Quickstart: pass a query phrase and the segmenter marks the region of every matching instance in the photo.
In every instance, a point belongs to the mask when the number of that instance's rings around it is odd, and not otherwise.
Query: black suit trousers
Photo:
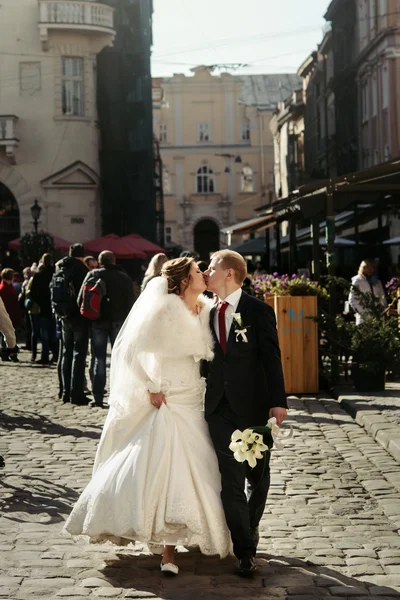
[[[207,417],[210,433],[217,455],[221,476],[222,488],[221,497],[227,523],[231,533],[234,551],[235,555],[240,559],[244,557],[255,556],[256,552],[256,547],[250,531],[258,526],[264,511],[270,483],[269,452],[265,453],[265,459],[257,461],[257,466],[253,469],[246,463],[238,463],[229,449],[232,433],[237,429],[242,430],[246,428],[241,417],[235,414],[225,398],[215,411]]]

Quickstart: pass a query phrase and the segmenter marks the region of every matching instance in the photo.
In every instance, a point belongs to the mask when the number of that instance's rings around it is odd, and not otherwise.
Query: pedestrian
[[[84,263],[85,251],[82,244],[76,243],[70,247],[69,255],[57,263],[56,268],[51,284],[52,307],[57,317],[61,320],[63,349],[61,366],[62,374],[63,402],[79,405],[86,405],[88,401],[84,393],[86,359],[88,346],[89,328],[88,321],[80,315],[77,300],[80,288],[88,270]]]
[[[25,325],[25,346],[23,349],[30,351],[32,350],[32,330],[31,321],[30,317],[29,312],[25,306],[26,296],[26,292],[28,284],[33,275],[30,267],[23,268],[23,280],[18,300],[19,300],[20,306],[23,311],[24,315]]]
[[[103,407],[103,403],[106,381],[106,369],[107,347],[109,340],[112,347],[122,326],[132,307],[134,300],[133,282],[124,270],[116,264],[115,255],[110,251],[103,251],[99,256],[100,268],[87,275],[80,294],[82,298],[85,282],[94,277],[102,280],[105,285],[105,294],[100,305],[100,314],[97,320],[93,320],[91,326],[91,345],[94,356],[94,360],[92,380],[92,389],[95,400],[89,404],[93,407]]]
[[[50,284],[54,273],[54,263],[51,254],[45,253],[41,259],[38,271],[33,278],[30,287],[29,294],[29,298],[39,306],[39,325],[41,344],[42,344],[41,357],[37,364],[46,365],[50,365],[50,350],[52,353],[52,362],[57,362],[58,358],[58,344],[56,334],[56,325],[52,309],[51,300]]]
[[[146,286],[151,279],[160,275],[163,264],[167,262],[168,258],[165,254],[161,253],[157,253],[150,261],[144,276],[141,286],[141,292],[143,292]]]
[[[253,273],[253,279],[255,279],[260,276],[266,274],[266,271],[261,261],[257,261],[256,264],[255,269]]]
[[[84,258],[84,262],[87,267],[89,271],[91,271],[98,268],[98,261],[92,256],[88,256]]]
[[[362,294],[370,294],[377,298],[382,306],[382,311],[387,307],[387,303],[384,288],[376,273],[376,262],[373,260],[363,260],[360,265],[357,275],[352,278],[352,288],[349,295],[349,304],[354,311],[356,316],[356,325],[362,324],[365,319],[371,315],[367,307],[363,305]]]
[[[235,459],[226,449],[235,430],[243,430],[259,424],[265,425],[270,418],[275,418],[279,426],[287,416],[287,401],[274,311],[266,304],[244,292],[241,287],[246,276],[246,263],[242,256],[236,252],[226,249],[215,253],[205,274],[208,289],[218,295],[220,302],[211,310],[210,321],[215,343],[215,354],[204,373],[207,377],[207,387],[205,399],[205,413],[210,433],[218,458],[222,484],[221,496],[227,522],[232,538],[234,552],[239,561],[238,575],[249,576],[256,570],[255,558],[259,537],[259,524],[264,512],[270,483],[269,454],[253,468]]]
[[[7,312],[10,317],[14,329],[17,329],[21,325],[22,319],[22,314],[18,300],[18,296],[13,286],[14,271],[10,268],[6,268],[1,271],[0,293],[0,297],[3,301]],[[10,360],[9,354],[7,351],[7,346],[5,338],[3,334],[1,334],[2,361],[6,361]]]

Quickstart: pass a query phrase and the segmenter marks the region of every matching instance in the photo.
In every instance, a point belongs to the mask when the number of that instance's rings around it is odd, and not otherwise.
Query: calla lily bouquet
[[[293,437],[292,427],[288,433],[284,435],[277,424],[276,417],[270,418],[266,426],[258,426],[246,429],[244,431],[236,430],[232,434],[229,448],[234,454],[234,458],[239,462],[243,462],[247,461],[250,467],[254,468],[257,464],[257,459],[263,459],[266,451],[270,451],[274,444],[279,449],[283,448],[281,439],[288,439]]]

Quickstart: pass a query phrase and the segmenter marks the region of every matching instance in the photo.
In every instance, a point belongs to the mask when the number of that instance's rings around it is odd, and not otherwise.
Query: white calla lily
[[[238,429],[234,431],[231,436],[231,441],[236,442],[234,441],[242,440],[243,432]]]
[[[257,459],[253,451],[248,451],[245,456],[245,461],[246,459],[248,463],[251,468],[254,468],[257,464]]]
[[[246,442],[252,442],[254,441],[253,438],[254,433],[252,429],[245,429],[242,434],[242,440]]]

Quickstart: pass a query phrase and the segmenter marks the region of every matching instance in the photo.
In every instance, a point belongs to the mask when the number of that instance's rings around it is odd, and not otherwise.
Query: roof
[[[240,76],[243,85],[239,99],[239,102],[250,106],[255,106],[265,109],[274,109],[277,103],[284,100],[297,89],[302,86],[302,79],[294,73],[282,73],[284,74],[252,75]]]

